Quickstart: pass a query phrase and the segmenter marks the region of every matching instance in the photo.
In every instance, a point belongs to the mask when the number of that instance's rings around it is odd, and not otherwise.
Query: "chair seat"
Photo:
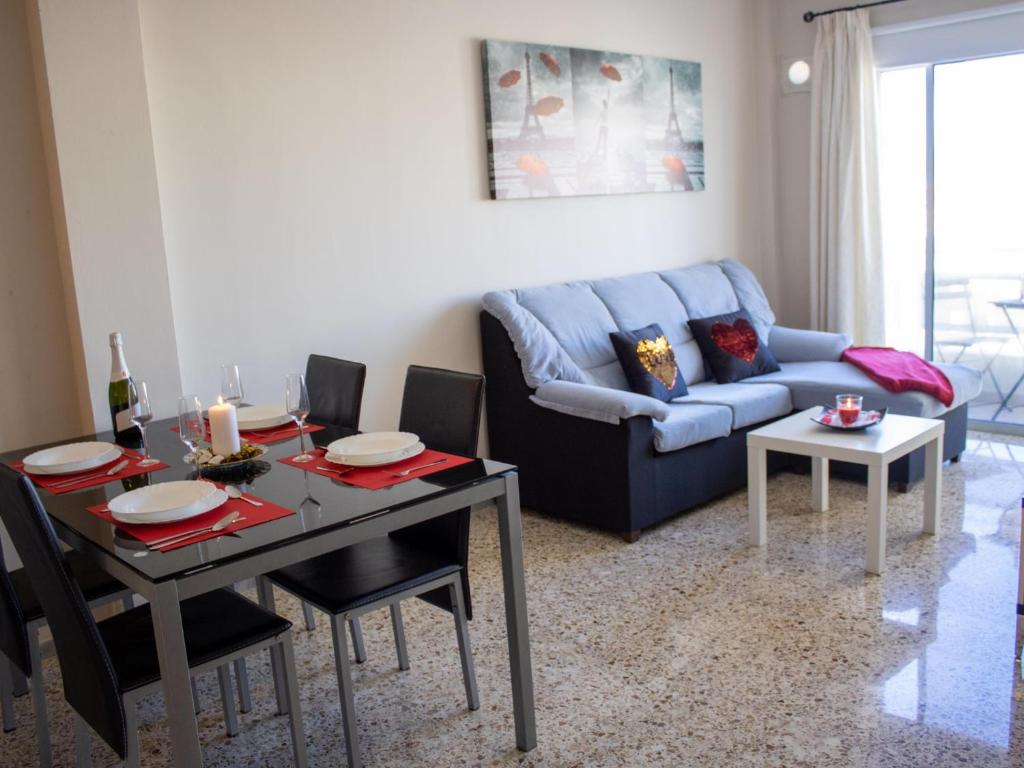
[[[291,628],[291,623],[231,591],[221,589],[182,601],[181,609],[189,667],[193,668],[216,660],[259,642],[272,638]],[[97,625],[114,665],[122,692],[130,691],[160,680],[159,665],[150,608],[147,604],[104,620]]]
[[[389,537],[383,537],[360,543],[268,574],[268,578],[305,601],[333,615],[347,612],[460,571],[461,567],[457,562]]]
[[[85,558],[79,552],[72,550],[66,553],[66,559],[87,603],[112,596],[128,588],[101,568]],[[10,572],[11,582],[21,603],[25,622],[32,622],[43,617],[42,608],[33,588],[29,577],[24,568]]]

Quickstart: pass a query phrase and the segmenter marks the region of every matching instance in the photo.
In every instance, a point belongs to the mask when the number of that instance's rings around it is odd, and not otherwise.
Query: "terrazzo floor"
[[[471,572],[476,616],[471,631],[482,701],[479,712],[467,712],[451,617],[414,601],[404,608],[412,670],[398,673],[386,611],[374,612],[363,620],[369,660],[353,669],[361,745],[367,767],[416,766],[1011,766],[1024,766],[1024,687],[1013,655],[1021,496],[1024,491],[1024,440],[973,433],[963,461],[944,470],[944,518],[937,538],[921,534],[922,490],[890,495],[887,572],[880,578],[863,573],[865,486],[833,480],[831,512],[812,512],[808,476],[780,473],[769,484],[769,546],[759,550],[746,546],[746,493],[737,493],[668,522],[630,546],[615,538],[527,513],[523,524],[540,745],[528,755],[515,751],[494,512],[484,509],[473,518]],[[242,717],[242,734],[229,740],[222,734],[213,674],[199,679],[205,709],[199,718],[208,766],[291,766],[286,718],[275,716],[266,657],[250,659],[255,709]],[[345,765],[329,627],[322,619],[314,632],[296,631],[296,650],[311,764],[315,766]],[[45,663],[57,765],[71,765],[72,728],[54,658]],[[20,728],[0,740],[0,766],[31,766],[35,759],[30,700],[24,696],[16,705]],[[143,766],[165,765],[162,701],[156,695],[141,707]],[[93,765],[116,765],[114,754],[94,741]],[[278,609],[300,624],[299,606],[279,593]]]

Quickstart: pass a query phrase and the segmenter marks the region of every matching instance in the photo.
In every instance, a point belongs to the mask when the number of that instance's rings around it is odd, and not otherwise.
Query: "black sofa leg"
[[[951,458],[950,461],[953,464],[959,463],[961,459],[962,454],[958,453]]]
[[[635,543],[640,539],[641,535],[641,530],[637,529],[637,530],[628,531],[621,534],[623,539],[626,543]]]
[[[895,482],[894,486],[897,492],[902,493],[908,493],[912,488],[913,484],[908,482]]]

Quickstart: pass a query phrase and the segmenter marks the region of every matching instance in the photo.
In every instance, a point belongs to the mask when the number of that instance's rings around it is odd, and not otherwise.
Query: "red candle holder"
[[[841,394],[836,396],[836,406],[841,422],[845,426],[850,426],[856,423],[860,416],[862,408],[862,396],[853,394]]]

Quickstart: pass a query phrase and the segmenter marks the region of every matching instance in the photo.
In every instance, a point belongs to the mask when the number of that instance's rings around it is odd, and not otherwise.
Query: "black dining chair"
[[[0,707],[2,711],[4,732],[12,732],[17,726],[12,705],[16,676],[21,676],[29,682],[33,703],[40,768],[51,768],[52,753],[45,696],[45,685],[42,672],[39,632],[47,623],[29,575],[23,567],[9,572],[0,546]],[[67,558],[70,573],[79,586],[87,604],[93,609],[120,599],[126,610],[132,607],[130,591],[121,583],[77,553],[71,551]]]
[[[307,361],[305,380],[310,400],[310,420],[318,424],[340,427],[358,431],[366,373],[365,364],[317,354],[310,354]],[[361,663],[366,658],[364,642],[358,626],[353,624],[352,629],[356,660]],[[315,617],[310,604],[301,603],[307,630],[315,630]]]
[[[358,430],[366,372],[364,364],[316,354],[308,356],[305,379],[310,401],[309,419],[318,424],[339,426]]]
[[[351,673],[344,623],[358,626],[358,616],[385,606],[390,608],[400,670],[409,669],[400,601],[416,596],[453,613],[468,706],[472,711],[480,708],[468,628],[468,544],[470,513],[469,507],[416,525],[395,534],[367,541],[276,571],[261,577],[330,615],[349,768],[361,766]],[[429,448],[465,455],[476,454],[484,381],[482,376],[411,365],[407,372],[399,428],[416,433]],[[262,591],[272,604],[272,590],[267,584]]]
[[[78,768],[89,766],[90,726],[125,762],[127,768],[135,768],[139,762],[139,744],[135,707],[139,699],[161,689],[156,642],[149,605],[139,606],[96,623],[31,481],[6,467],[0,467],[0,517],[21,557],[51,631],[62,675],[65,698],[76,714],[76,756]],[[291,623],[225,588],[182,601],[180,608],[191,675],[215,669],[226,673],[228,663],[266,648],[274,648],[283,660],[283,684],[289,707],[295,763],[301,768],[307,765],[291,637]]]

